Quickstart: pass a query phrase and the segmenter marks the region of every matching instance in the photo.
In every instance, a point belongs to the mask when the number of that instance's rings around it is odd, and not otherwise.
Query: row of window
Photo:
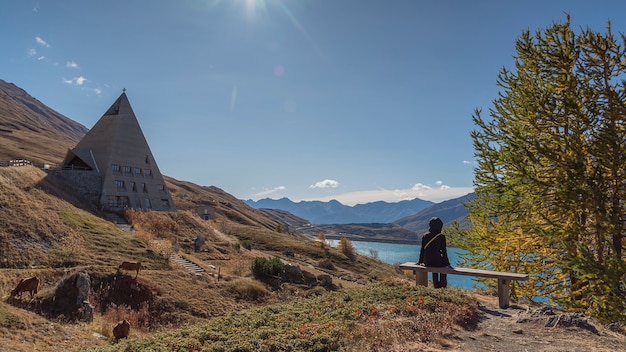
[[[145,154],[144,159],[145,164],[149,165],[150,164],[150,160],[148,155],[146,155]],[[129,169],[131,168],[129,167],[128,167]]]
[[[107,201],[109,208],[126,208],[130,206],[129,196],[108,196]],[[169,209],[170,207],[170,203],[168,199],[160,199],[162,207]],[[144,206],[147,210],[152,208],[151,202],[149,198],[144,198]]]
[[[116,173],[124,173],[124,174],[132,176],[133,175],[138,177],[142,175],[145,177],[153,177],[153,174],[151,169],[135,167],[127,166],[122,166],[118,164],[112,164],[112,171]]]
[[[119,190],[123,191],[127,190],[126,187],[126,182],[122,180],[115,180],[116,188]],[[129,181],[129,189],[134,192],[138,192],[137,183],[133,181]],[[148,189],[145,183],[141,182],[143,183],[139,183],[139,189],[141,192],[148,193]],[[161,192],[165,192],[166,190],[164,185],[162,184],[157,184],[157,190]]]

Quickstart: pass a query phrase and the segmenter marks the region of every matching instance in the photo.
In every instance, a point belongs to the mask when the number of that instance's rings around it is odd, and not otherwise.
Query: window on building
[[[115,172],[120,172],[120,165],[116,164],[112,164],[112,171]]]
[[[123,172],[129,174],[131,173],[131,167],[129,166],[123,166]]]
[[[151,203],[149,198],[145,198],[145,207],[148,209],[152,208],[151,207]]]
[[[125,186],[124,181],[118,180],[115,181],[116,187],[118,190],[125,189]]]
[[[151,169],[144,169],[143,172],[145,177],[152,177],[152,173]]]
[[[130,181],[130,187],[133,192],[137,192],[137,190],[136,183],[134,181]]]
[[[145,193],[149,192],[148,191],[147,187],[145,183],[141,183],[141,191]]]
[[[145,155],[145,164],[150,164],[150,162],[149,155]]]
[[[141,169],[137,167],[133,168],[133,173],[138,176],[142,175],[141,174]]]
[[[170,208],[170,204],[168,199],[161,199],[162,208],[163,207],[168,209]]]
[[[162,184],[157,184],[157,189],[160,191],[165,191],[165,186]]]

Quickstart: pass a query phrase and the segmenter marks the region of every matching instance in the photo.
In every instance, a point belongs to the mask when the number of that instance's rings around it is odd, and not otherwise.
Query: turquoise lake
[[[373,257],[376,252],[375,258],[385,263],[391,264],[395,264],[407,262],[415,262],[419,259],[420,245],[402,244],[356,241],[350,241],[358,254]],[[474,289],[474,278],[470,276],[448,275],[448,285],[466,289]],[[464,250],[452,247],[448,247],[448,256],[452,266],[458,265],[460,256]],[[330,245],[336,247],[339,240],[328,240]],[[431,280],[430,273],[429,280]]]

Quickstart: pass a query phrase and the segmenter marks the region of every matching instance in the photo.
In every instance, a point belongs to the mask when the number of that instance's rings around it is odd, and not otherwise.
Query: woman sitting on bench
[[[418,263],[430,267],[443,267],[450,266],[446,246],[446,239],[442,232],[443,224],[442,220],[437,217],[434,217],[429,220],[429,230],[422,238],[422,243]],[[432,272],[433,284],[435,288],[443,288],[447,287],[447,274],[438,273]]]

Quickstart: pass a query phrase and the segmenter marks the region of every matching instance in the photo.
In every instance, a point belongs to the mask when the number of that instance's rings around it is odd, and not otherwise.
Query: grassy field
[[[311,337],[311,346],[342,346],[348,337],[344,326],[367,326],[369,317],[377,316],[366,310],[361,317],[343,314],[348,320],[330,314],[344,304],[349,310],[360,311],[355,305],[361,300],[364,309],[388,310],[374,304],[383,288],[359,292],[381,282],[411,281],[395,267],[364,256],[348,256],[328,246],[324,246],[296,233],[278,233],[279,223],[215,187],[202,187],[168,178],[168,185],[179,210],[173,213],[130,211],[117,215],[127,219],[134,229],[134,233],[127,233],[96,211],[69,187],[34,167],[15,168],[0,168],[0,223],[0,292],[4,293],[0,306],[0,345],[15,351],[61,351],[111,345],[111,329],[118,320],[126,319],[132,322],[132,340],[148,342],[160,334],[191,334],[197,324],[235,325],[223,319],[256,320],[255,315],[260,313],[276,324],[280,318],[285,328],[292,325],[291,315],[301,316],[310,323],[304,330],[333,326],[323,338]],[[314,277],[328,274],[338,292],[329,292],[321,287],[285,282],[279,285],[260,282],[252,277],[251,266],[255,258],[279,258],[290,265],[300,267]],[[96,308],[93,322],[78,322],[71,306],[59,306],[71,293],[71,281],[78,272],[88,273],[92,284],[89,301]],[[19,299],[7,296],[20,279],[36,275],[41,281],[40,290],[32,301],[26,294]],[[196,275],[169,260],[173,252],[206,269],[204,274]],[[231,340],[248,329],[251,341],[258,340],[268,330],[279,326],[255,327],[241,325],[241,331],[233,330]],[[118,264],[125,260],[142,262],[142,269],[135,280],[133,273],[117,272]],[[194,208],[208,204],[215,208],[215,217],[207,222],[196,215]],[[364,330],[352,335],[353,341],[368,338]],[[427,298],[423,307],[433,307],[432,314],[441,309]],[[390,320],[417,319],[417,315],[409,317],[397,316]],[[285,340],[267,340],[274,345],[284,344]],[[305,348],[302,342],[292,350]],[[320,299],[335,303],[323,305]],[[285,330],[286,339],[293,333]],[[300,336],[302,341],[310,332]],[[420,306],[407,301],[407,305]]]
[[[134,336],[115,345],[90,349],[92,351],[279,351],[370,351],[415,343],[426,343],[441,339],[453,329],[470,329],[477,324],[476,303],[458,290],[437,290],[430,288],[410,286],[405,283],[383,282],[360,288],[345,289],[340,292],[310,291],[310,297],[297,299],[285,304],[274,304],[262,308],[230,313],[224,316],[168,333],[164,333],[143,339]]]

